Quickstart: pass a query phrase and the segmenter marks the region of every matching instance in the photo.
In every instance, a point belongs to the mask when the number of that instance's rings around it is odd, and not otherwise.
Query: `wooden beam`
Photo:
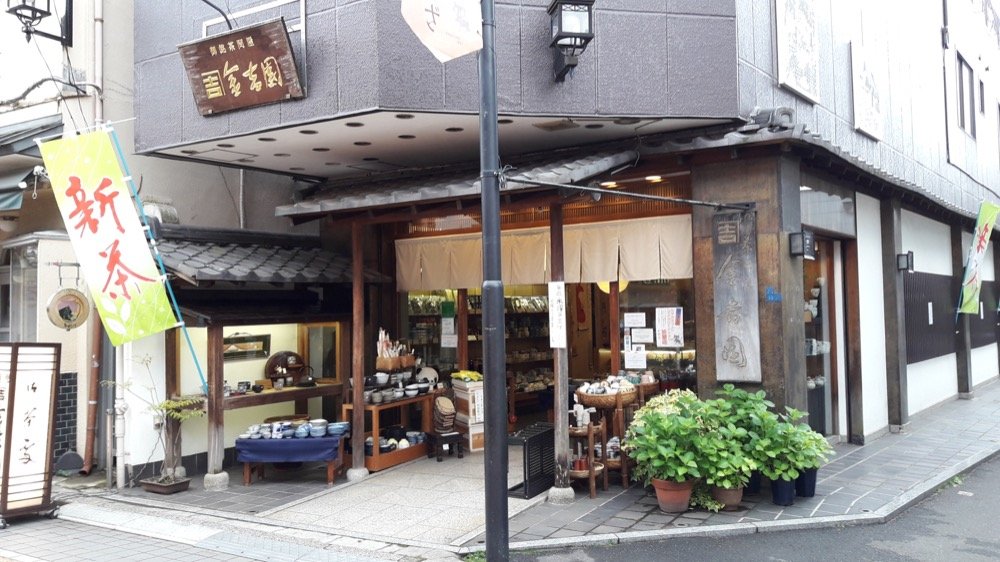
[[[846,325],[845,326],[847,359],[848,435],[849,441],[854,444],[863,445],[865,440],[861,350],[861,319],[858,253],[858,244],[856,240],[845,240],[843,244],[844,256]]]
[[[468,289],[460,289],[457,291],[456,314],[457,322],[456,331],[458,335],[457,360],[457,365],[458,369],[469,369],[468,348]]]
[[[908,423],[908,404],[905,315],[904,281],[903,276],[907,274],[898,270],[895,258],[902,250],[901,202],[898,198],[881,200],[881,223],[884,319],[886,342],[886,361],[889,428],[898,430]]]
[[[172,398],[179,395],[179,362],[178,343],[179,331],[176,327],[164,332],[165,378],[165,398]],[[173,468],[180,465],[182,450],[180,431],[180,421],[167,416],[163,421],[164,425],[164,440],[165,446],[163,467],[168,468]]]
[[[971,332],[969,318],[970,314],[957,314],[957,322],[955,336],[956,367],[959,398],[972,398],[973,393],[971,359]],[[959,225],[951,225],[952,280],[953,295],[961,295],[962,282],[965,266],[963,257],[964,251],[964,245],[962,239],[963,228]]]
[[[619,319],[619,303],[620,299],[619,284],[618,280],[609,283],[609,304],[610,358],[611,374],[617,375],[622,367],[622,357],[621,353],[622,341]]]
[[[209,474],[216,474],[222,472],[224,456],[224,402],[223,387],[224,383],[223,374],[224,365],[223,360],[223,326],[212,324],[207,327],[207,348],[208,418],[208,437],[207,466]]]

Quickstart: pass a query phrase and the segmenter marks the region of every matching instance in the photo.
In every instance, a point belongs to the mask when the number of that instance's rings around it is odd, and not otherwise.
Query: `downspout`
[[[246,229],[245,191],[245,169],[241,168],[239,177],[240,181],[239,185],[238,202],[238,215],[240,229]]]
[[[80,474],[89,475],[94,465],[94,451],[96,439],[96,433],[98,406],[99,380],[99,373],[102,360],[102,342],[103,332],[101,322],[97,320],[92,320],[91,341],[91,361],[88,373],[88,392],[87,419],[83,465]]]
[[[127,409],[124,393],[124,389],[126,382],[124,374],[124,347],[116,348],[115,373],[114,426],[115,449],[114,456],[115,463],[116,487],[120,490],[125,487],[126,480],[125,469],[125,438],[124,434],[125,416]]]
[[[98,88],[95,95],[94,108],[95,125],[101,125],[104,121],[103,94],[102,94],[104,86],[103,80],[104,66],[103,62],[104,20],[103,14],[104,0],[94,0],[94,48],[94,71],[93,82]]]

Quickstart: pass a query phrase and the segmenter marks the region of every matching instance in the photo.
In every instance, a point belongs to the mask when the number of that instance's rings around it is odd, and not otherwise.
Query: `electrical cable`
[[[233,26],[229,18],[226,13],[217,6],[208,0],[200,0],[205,4],[209,6],[217,11],[221,14],[225,21],[227,25],[229,30],[233,30]]]
[[[48,63],[39,46],[38,40],[34,42],[37,51],[48,73],[50,79],[55,82],[66,83],[63,80],[55,78]],[[66,113],[73,125],[74,129],[80,129],[72,115],[72,112],[67,110]],[[62,93],[61,89],[57,89],[57,94],[61,103],[65,105],[67,103],[65,97]]]
[[[62,49],[67,61],[69,69],[68,76],[69,81],[78,92],[80,91],[75,85],[74,74],[75,76],[75,69],[70,56],[69,48],[64,44],[62,44]],[[58,11],[58,6],[54,5],[52,9],[57,21],[59,22],[61,35],[66,37],[66,31],[63,26],[65,22],[60,15]],[[81,117],[84,121],[85,127],[89,127],[86,118],[86,113],[82,105],[81,96],[77,96],[76,99],[79,109],[81,113]],[[72,26],[72,21],[68,23]]]

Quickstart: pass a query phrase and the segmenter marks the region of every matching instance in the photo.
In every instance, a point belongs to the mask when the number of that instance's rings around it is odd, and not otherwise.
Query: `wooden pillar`
[[[861,324],[860,287],[858,263],[858,244],[856,240],[844,240],[843,245],[844,254],[845,296],[846,320],[845,324],[847,363],[848,424],[847,433],[850,442],[857,445],[863,445],[865,441],[863,386],[861,351]]]
[[[457,291],[456,314],[456,332],[458,336],[458,342],[456,363],[459,370],[469,369],[468,350],[468,293],[467,289],[460,289]]]
[[[881,215],[884,319],[886,342],[886,363],[888,412],[890,429],[897,432],[908,423],[908,402],[906,348],[904,279],[905,271],[899,271],[896,262],[896,255],[902,252],[901,213],[901,201],[897,199],[889,199],[881,201]]]
[[[968,314],[957,314],[957,320],[955,332],[956,367],[959,398],[968,399],[973,397],[973,387],[971,377],[971,332]],[[952,280],[952,295],[961,295],[961,284],[963,279],[965,266],[963,255],[964,245],[962,239],[962,227],[958,225],[951,226]]]
[[[208,393],[208,433],[207,468],[209,474],[216,474],[222,472],[224,456],[224,404],[223,387],[224,383],[223,374],[223,326],[212,324],[207,327],[207,371]]]
[[[352,225],[352,367],[351,376],[353,381],[352,404],[352,469],[365,469],[364,445],[365,437],[363,388],[364,383],[364,296],[363,257],[363,228],[360,222],[354,221]]]
[[[610,374],[617,375],[622,368],[622,339],[621,330],[619,322],[619,283],[617,279],[609,283],[609,324],[610,340],[609,344],[610,350]]]
[[[177,328],[171,328],[164,333],[165,351],[165,398],[170,399],[179,395],[178,340],[179,332]],[[163,465],[165,469],[180,466],[182,451],[180,432],[180,421],[167,416],[163,421],[163,432],[165,447]]]
[[[569,488],[570,484],[569,472],[570,456],[568,405],[568,335],[565,347],[553,349],[555,381],[554,391],[555,461],[555,474],[554,485],[559,488]],[[563,235],[563,207],[559,204],[552,204],[550,209],[551,281],[560,282],[565,281]],[[566,294],[564,290],[563,298],[565,303]]]

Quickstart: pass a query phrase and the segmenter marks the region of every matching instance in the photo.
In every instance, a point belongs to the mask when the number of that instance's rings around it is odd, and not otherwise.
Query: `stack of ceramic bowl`
[[[446,433],[452,431],[456,414],[455,406],[451,400],[445,397],[439,397],[435,400],[434,411],[434,429],[440,433]]]
[[[406,440],[412,445],[418,444],[425,441],[425,433],[418,431],[407,431],[406,434]]]
[[[416,396],[419,392],[419,384],[410,384],[405,387],[405,396],[410,397]]]
[[[350,422],[332,422],[327,427],[327,435],[334,436],[342,436],[350,431]]]
[[[418,390],[420,394],[425,394],[429,392],[430,387],[430,383],[424,382],[420,382],[422,383],[417,383]]]
[[[309,422],[310,427],[311,425],[310,434],[311,437],[325,437],[327,433],[328,422],[324,419],[314,419]]]

